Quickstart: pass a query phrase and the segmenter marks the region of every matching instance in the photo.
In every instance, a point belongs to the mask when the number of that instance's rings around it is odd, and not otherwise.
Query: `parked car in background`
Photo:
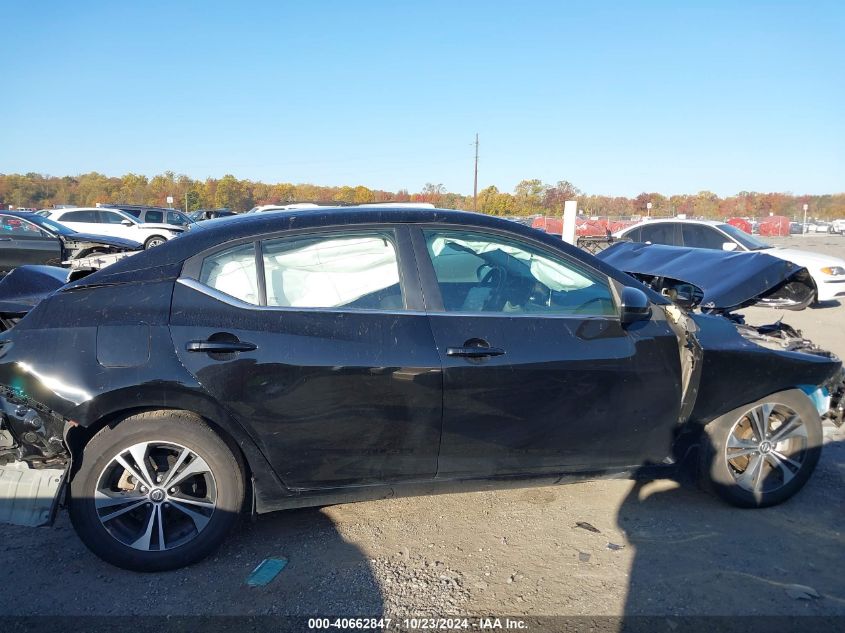
[[[271,211],[277,211],[299,209],[316,208],[320,206],[315,203],[293,203],[286,205],[274,205],[272,204],[255,206],[245,213],[250,214],[261,213]]]
[[[107,204],[109,205],[101,205],[97,208],[112,208],[122,210],[138,219],[142,224],[166,224],[178,227],[189,228],[195,221],[178,209],[154,207],[135,205]]]
[[[214,219],[220,217],[228,217],[236,215],[236,213],[226,208],[221,208],[217,209],[200,209],[193,211],[188,214],[188,217],[195,222],[199,222],[205,220]]]
[[[109,254],[135,251],[143,248],[142,244],[134,241],[112,236],[89,234],[78,232],[67,226],[38,214],[8,211],[0,213],[0,276],[20,266],[38,264],[59,266],[64,262],[99,254]]]
[[[830,233],[832,225],[830,223],[822,221],[818,221],[814,222],[808,223],[807,232],[816,233]]]
[[[634,473],[641,477],[662,477],[688,466],[723,500],[741,507],[766,507],[791,498],[809,479],[822,451],[822,415],[839,402],[824,395],[841,384],[841,361],[809,344],[771,344],[768,333],[719,316],[689,313],[619,270],[550,235],[490,215],[434,209],[346,207],[254,214],[216,220],[160,247],[133,256],[51,293],[0,339],[0,403],[19,458],[43,466],[50,483],[59,482],[73,450],[67,502],[73,527],[89,549],[113,565],[147,571],[177,568],[203,559],[222,542],[246,507],[257,512],[456,489],[484,489],[513,482],[541,484]],[[58,484],[31,489],[43,495],[49,509],[64,490]]]
[[[800,222],[791,221],[789,227],[789,232],[791,235],[798,234],[803,234],[803,226]]]
[[[845,234],[845,219],[837,219],[831,222],[831,226],[830,233],[841,234],[839,235]]]
[[[85,233],[118,237],[142,243],[145,248],[152,248],[180,235],[186,229],[175,225],[142,223],[135,217],[121,210],[106,208],[71,208],[50,210],[49,218],[73,229]]]
[[[845,260],[830,256],[793,248],[773,247],[758,237],[746,233],[726,223],[706,220],[689,220],[667,219],[645,221],[617,232],[615,236],[639,242],[722,250],[761,251],[773,256],[792,262],[808,270],[815,284],[817,301],[828,301],[840,296],[845,296]]]

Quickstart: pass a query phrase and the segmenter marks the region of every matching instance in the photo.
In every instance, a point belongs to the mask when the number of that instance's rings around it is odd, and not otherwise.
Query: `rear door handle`
[[[505,354],[505,350],[501,348],[491,347],[480,347],[472,346],[470,347],[451,347],[447,348],[447,356],[455,356],[471,358],[477,358],[497,356]]]
[[[206,340],[204,341],[191,341],[186,344],[186,350],[193,352],[220,353],[233,353],[251,351],[257,349],[257,345],[248,342],[234,341],[212,341]]]

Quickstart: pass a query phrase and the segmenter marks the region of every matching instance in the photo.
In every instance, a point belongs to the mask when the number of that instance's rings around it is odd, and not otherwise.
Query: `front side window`
[[[41,237],[45,235],[37,226],[25,220],[14,216],[0,216],[0,234],[5,235],[11,235],[25,237]]]
[[[271,239],[262,243],[267,305],[284,307],[400,310],[404,308],[396,250],[389,232],[353,233]]]
[[[220,292],[245,302],[258,305],[260,300],[257,278],[254,243],[249,243],[233,247],[211,255],[204,260],[199,277],[199,282]]]
[[[128,218],[117,213],[105,211],[101,211],[99,215],[100,215],[100,222],[110,224],[120,224]]]
[[[616,315],[615,307],[607,281],[575,264],[535,246],[516,240],[473,231],[441,230],[425,230],[424,234],[445,310],[452,312],[483,312],[549,314]]]
[[[727,238],[715,230],[705,225],[685,224],[681,226],[684,246],[692,248],[716,249],[721,250]]]

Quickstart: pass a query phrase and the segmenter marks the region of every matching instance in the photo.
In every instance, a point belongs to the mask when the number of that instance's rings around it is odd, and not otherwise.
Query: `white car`
[[[132,240],[143,244],[145,248],[151,248],[159,245],[181,234],[185,229],[176,225],[143,223],[131,215],[118,209],[106,208],[63,208],[49,211],[49,218],[79,232],[90,234],[113,236]]]
[[[832,233],[841,234],[845,233],[845,219],[836,219],[831,222],[830,231]]]
[[[816,285],[816,301],[828,301],[845,295],[845,260],[830,256],[793,248],[773,247],[759,238],[726,223],[706,220],[690,220],[669,219],[665,220],[648,220],[618,231],[614,236],[629,239],[636,242],[646,242],[676,246],[733,251],[763,251],[768,254],[794,263],[807,269]]]

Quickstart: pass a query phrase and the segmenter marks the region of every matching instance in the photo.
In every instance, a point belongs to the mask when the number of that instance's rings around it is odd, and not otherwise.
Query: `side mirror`
[[[622,325],[627,325],[639,321],[649,320],[651,313],[651,309],[649,300],[647,296],[642,290],[627,286],[623,288],[621,295],[621,311],[620,313]]]
[[[126,219],[122,219],[124,220],[121,220],[120,224],[124,226],[132,226],[133,224],[130,220]]]
[[[735,251],[737,248],[737,244],[733,242],[724,242],[722,245],[722,250],[725,251]]]

